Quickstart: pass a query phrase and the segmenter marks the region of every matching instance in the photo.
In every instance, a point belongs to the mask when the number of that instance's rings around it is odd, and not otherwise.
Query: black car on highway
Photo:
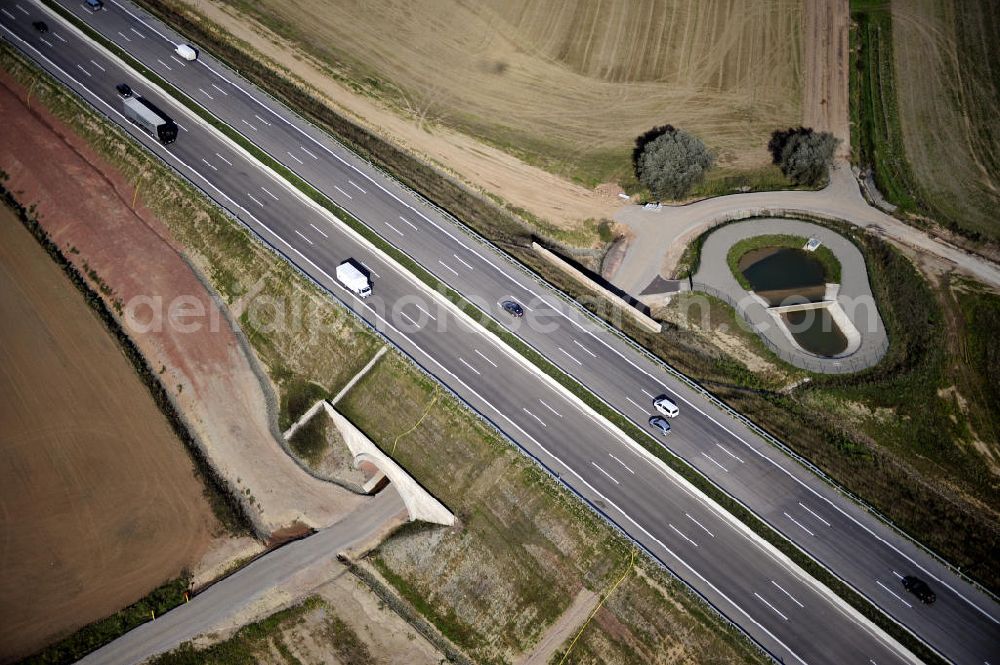
[[[116,90],[121,98],[128,98],[132,96],[133,92],[129,85],[124,83],[119,83],[121,84],[116,85]]]
[[[902,583],[905,589],[917,597],[923,604],[930,604],[934,603],[936,599],[936,595],[924,581],[914,576],[908,576],[902,577]]]
[[[506,300],[501,303],[502,308],[507,312],[513,316],[519,318],[525,314],[522,306],[513,300]]]
[[[49,30],[47,24],[43,21],[36,21],[31,24],[35,30],[41,34],[46,34]]]

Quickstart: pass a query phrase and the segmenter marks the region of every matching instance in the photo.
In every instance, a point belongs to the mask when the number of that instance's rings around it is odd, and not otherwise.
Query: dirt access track
[[[173,240],[165,225],[141,205],[131,206],[136,193],[127,181],[83,140],[35,103],[29,112],[23,101],[26,92],[4,72],[0,72],[0,111],[4,118],[4,140],[0,142],[0,164],[10,175],[10,189],[21,192],[22,202],[37,204],[42,224],[64,251],[73,246],[78,253],[67,253],[70,259],[95,271],[139,325],[126,328],[154,371],[159,368],[160,380],[214,467],[248,506],[257,531],[263,536],[298,522],[311,527],[328,526],[354,508],[363,498],[307,475],[281,448],[273,435],[266,390],[230,323]],[[128,306],[142,296],[150,300],[153,306]],[[153,324],[152,311],[162,311],[162,325]],[[189,314],[200,309],[202,317]]]

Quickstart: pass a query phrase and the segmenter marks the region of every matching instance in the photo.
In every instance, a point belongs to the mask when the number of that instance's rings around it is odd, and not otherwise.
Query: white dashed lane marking
[[[702,529],[706,533],[711,537],[714,538],[714,534],[710,531],[703,525],[697,520],[689,514],[685,512],[685,516],[691,521]]]
[[[814,536],[815,534],[794,518],[786,512],[782,513],[791,521],[811,536]]]
[[[474,352],[495,368],[499,367],[498,366],[497,364],[482,353],[477,349],[474,349]]]
[[[721,464],[713,458],[706,453],[702,451],[702,456],[703,456],[721,469],[725,472],[729,471]]]
[[[635,474],[634,470],[624,463],[623,461],[613,454],[609,452],[609,456],[613,459],[624,468],[631,474]]]
[[[773,605],[756,592],[754,592],[754,595],[784,620],[788,622],[788,618],[783,614]]]
[[[621,484],[615,478],[596,463],[592,461],[592,465],[613,482],[617,485]]]

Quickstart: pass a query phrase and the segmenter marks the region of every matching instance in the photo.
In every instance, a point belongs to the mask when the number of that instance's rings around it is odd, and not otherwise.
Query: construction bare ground
[[[5,123],[9,138],[0,148],[0,161],[11,175],[11,188],[22,191],[25,202],[37,203],[42,225],[60,247],[73,248],[67,257],[98,284],[110,290],[109,301],[121,303],[124,327],[154,370],[214,469],[243,504],[261,536],[298,523],[316,528],[329,525],[354,508],[360,497],[308,475],[282,450],[272,431],[273,408],[269,408],[269,386],[263,383],[231,323],[181,252],[171,228],[141,202],[178,198],[173,184],[150,176],[140,198],[124,173],[136,163],[134,154],[101,127],[89,124],[94,140],[115,142],[118,162],[114,166],[49,112],[35,107],[49,98],[47,85],[39,80],[32,89],[32,111],[24,104],[28,92],[4,71],[0,76]],[[204,238],[215,220],[199,209],[176,210],[191,234]],[[233,242],[241,242],[234,259],[245,263],[265,251],[241,232],[229,236]],[[82,112],[74,106],[69,113]]]

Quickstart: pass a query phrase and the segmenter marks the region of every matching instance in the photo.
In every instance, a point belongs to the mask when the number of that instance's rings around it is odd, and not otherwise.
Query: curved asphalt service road
[[[366,501],[340,521],[306,538],[292,542],[272,551],[193,597],[190,601],[136,628],[77,662],[87,665],[120,665],[139,662],[175,648],[184,642],[228,624],[232,619],[262,599],[266,593],[288,581],[304,569],[317,566],[326,568],[335,565],[337,554],[377,534],[406,508],[395,489],[390,485],[379,494]]]
[[[18,7],[39,14],[38,6],[4,2],[0,21],[41,51],[19,46],[65,81],[119,123],[113,85],[125,79],[180,121],[184,128],[176,143],[166,148],[143,141],[308,274],[343,299],[347,298],[330,277],[336,264],[352,255],[372,268],[379,301],[349,301],[349,307],[385,333],[408,354],[625,530],[780,658],[805,662],[892,662],[891,649],[838,610],[808,583],[640,454],[525,367],[491,339],[430,300],[402,273],[277,181],[261,173],[255,164],[172,102],[161,98],[71,31],[56,29],[66,41],[39,39]],[[959,662],[986,662],[998,652],[996,604],[792,461],[639,352],[586,317],[430,207],[204,55],[198,63],[175,63],[166,27],[117,2],[96,16],[69,2],[71,10],[273,155],[470,299],[493,311],[504,297],[513,296],[530,308],[526,318],[547,319],[551,331],[521,325],[516,333],[641,426],[646,426],[652,394],[672,392],[683,409],[667,442],[674,451],[948,657]],[[938,604],[924,608],[903,593],[896,576],[916,572],[929,580],[938,593]],[[395,328],[372,309],[380,301],[388,314],[396,305]]]

